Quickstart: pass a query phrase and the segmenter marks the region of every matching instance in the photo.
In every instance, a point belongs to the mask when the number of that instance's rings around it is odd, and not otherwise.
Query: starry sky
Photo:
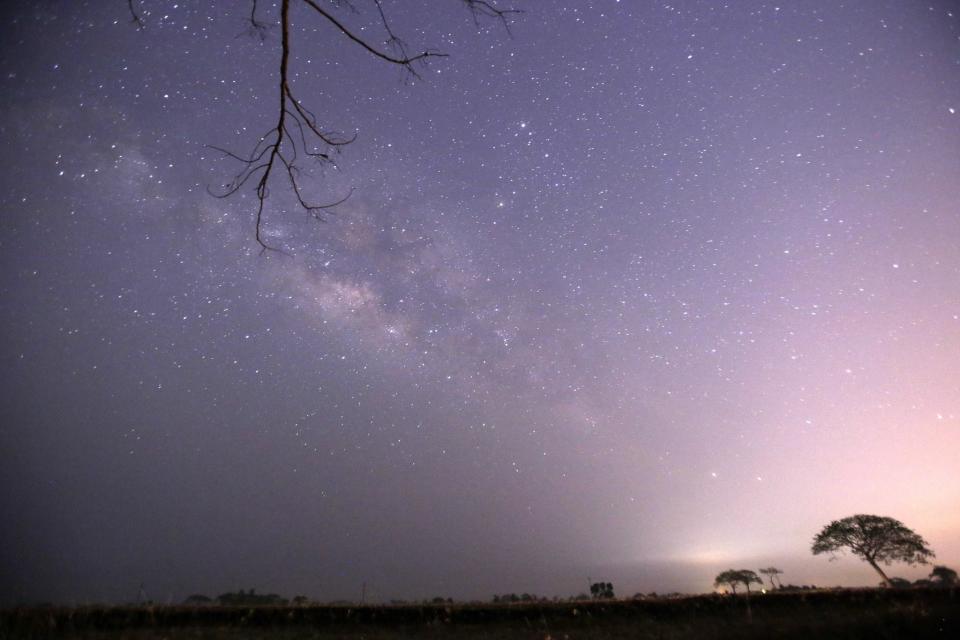
[[[876,585],[873,570],[849,555],[834,562],[809,554],[812,536],[830,520],[862,512],[896,517],[928,539],[942,564],[960,566],[960,16],[954,2],[893,0],[709,1],[518,0],[509,33],[495,20],[475,20],[457,1],[384,2],[394,29],[412,48],[444,51],[413,77],[366,54],[297,1],[291,9],[291,84],[327,130],[358,136],[330,168],[304,166],[303,190],[318,202],[354,194],[319,223],[299,208],[283,180],[272,181],[264,213],[264,235],[289,255],[261,251],[254,238],[256,198],[251,184],[229,200],[211,197],[239,168],[207,145],[245,152],[277,121],[279,3],[260,2],[260,19],[274,25],[263,40],[250,32],[244,3],[142,0],[139,31],[121,0],[5,5],[0,26],[0,135],[6,158],[0,178],[0,377],[0,596],[3,602],[129,602],[139,591],[160,602],[245,588],[330,600],[399,598],[488,598],[494,593],[576,594],[598,579],[612,581],[619,596],[641,591],[708,591],[719,569],[779,565],[788,584]],[[354,0],[356,12],[337,10],[345,23],[377,44],[386,38],[370,2]],[[888,573],[915,579],[930,569],[897,566]]]

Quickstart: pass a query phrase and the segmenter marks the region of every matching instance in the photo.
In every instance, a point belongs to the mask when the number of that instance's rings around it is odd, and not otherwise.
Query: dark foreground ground
[[[483,639],[635,639],[682,640],[802,638],[885,639],[960,638],[960,590],[946,589],[875,590],[870,589],[779,593],[752,596],[749,617],[745,597],[700,596],[673,600],[634,600],[570,603],[361,607],[335,606],[231,607],[112,607],[11,609],[0,612],[0,639],[67,638],[155,640],[165,638],[265,640],[425,638],[478,640]]]

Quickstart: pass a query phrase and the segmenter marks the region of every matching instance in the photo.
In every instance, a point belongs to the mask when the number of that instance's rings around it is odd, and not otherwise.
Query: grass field
[[[714,595],[673,599],[491,605],[221,607],[126,607],[23,608],[0,611],[0,635],[1,639],[69,638],[154,640],[162,638],[227,639],[308,639],[463,638],[468,640],[509,638],[552,639],[655,639],[670,640],[736,638],[821,638],[868,639],[960,638],[960,592],[953,589],[914,589],[892,590],[867,589],[758,594],[751,597],[749,617],[746,598]]]

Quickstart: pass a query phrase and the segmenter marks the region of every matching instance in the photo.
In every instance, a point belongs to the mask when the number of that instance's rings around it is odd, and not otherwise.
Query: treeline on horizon
[[[928,577],[911,582],[901,577],[888,577],[880,566],[900,562],[913,566],[928,563],[936,555],[922,537],[896,519],[884,516],[858,514],[828,523],[814,538],[811,548],[812,555],[829,554],[832,560],[839,553],[848,552],[869,564],[881,578],[880,586],[890,588],[927,587],[956,587],[960,582],[956,571],[943,565],[935,565]],[[190,595],[183,604],[198,606],[215,604],[226,606],[282,605],[292,604],[297,605],[316,604],[303,595],[296,596],[290,601],[276,594],[257,594],[253,589],[222,594],[215,599],[199,594]],[[613,583],[600,581],[590,584],[590,594],[583,593],[564,599],[559,597],[547,598],[528,593],[513,593],[493,595],[493,604],[602,600],[616,600]],[[743,586],[749,599],[752,584],[760,585],[762,592],[764,583],[756,571],[749,569],[727,569],[716,576],[713,586],[730,590],[736,596],[738,586]],[[780,578],[784,571],[772,566],[758,569],[769,581],[771,591],[798,591],[816,589],[816,586],[783,585]],[[417,601],[391,600],[391,605],[424,604],[454,604],[453,598],[438,597]],[[678,592],[659,596],[656,592],[634,594],[633,599],[662,598],[673,598],[681,596]],[[354,605],[358,603],[343,600],[326,603],[332,605]],[[363,597],[360,604],[366,604]]]
[[[583,593],[566,597],[559,596],[547,597],[529,593],[518,593],[495,594],[488,601],[473,600],[463,603],[448,597],[440,596],[417,600],[391,599],[386,604],[393,606],[409,606],[463,604],[520,604],[599,601],[617,599],[611,582],[599,582],[591,585],[591,594]],[[183,601],[183,605],[198,606],[355,606],[368,603],[347,600],[317,601],[300,594],[289,599],[274,593],[257,593],[254,588],[221,594],[213,598],[200,594],[190,595]],[[937,565],[928,577],[911,581],[899,577],[889,578],[890,586],[881,582],[878,586],[898,589],[915,588],[953,588],[960,585],[956,570]],[[746,586],[749,593],[749,583],[762,584],[757,574],[750,570],[726,570],[718,575],[716,584],[729,586],[735,596],[737,583]],[[784,572],[770,567],[759,570],[771,580],[771,587],[762,592],[794,593],[818,590],[817,585],[796,585],[779,583],[778,575]],[[675,599],[690,596],[681,592],[658,593],[654,591],[647,593],[637,592],[628,599],[636,600]],[[152,605],[152,601],[137,604]],[[725,592],[718,595],[729,595]]]
[[[848,552],[869,564],[881,578],[879,586],[889,588],[952,588],[960,586],[957,571],[943,565],[935,565],[929,576],[912,582],[902,577],[888,577],[880,566],[900,562],[912,566],[929,564],[935,554],[924,539],[899,521],[889,517],[858,514],[828,523],[814,538],[811,550],[813,555],[828,554],[834,560],[838,553]],[[190,595],[182,603],[189,606],[269,606],[304,605],[353,606],[367,604],[365,594],[359,601],[335,600],[323,603],[301,595],[288,599],[275,593],[258,593],[252,588],[220,594],[214,598],[201,594]],[[549,598],[527,593],[510,593],[493,595],[490,601],[473,600],[465,604],[499,604],[604,601],[616,600],[613,583],[600,581],[590,584],[590,594],[582,593],[568,597],[556,596]],[[721,595],[737,595],[737,587],[744,587],[748,602],[752,584],[759,585],[765,594],[764,583],[759,574],[751,569],[731,569],[719,573],[713,582],[714,589],[723,589]],[[770,582],[770,591],[791,592],[818,590],[815,585],[783,585],[780,578],[784,571],[772,566],[757,570]],[[432,598],[417,600],[391,599],[387,605],[454,605],[454,598],[438,596]],[[632,600],[673,599],[690,595],[674,592],[661,595],[652,592],[633,594]],[[146,598],[141,586],[141,594],[133,605],[152,606],[157,604]],[[32,605],[43,608],[55,605],[46,603]]]
[[[212,598],[202,594],[194,594],[187,597],[182,604],[193,606],[315,606],[356,606],[369,603],[343,599],[326,601],[314,600],[300,594],[289,599],[274,593],[258,594],[253,588],[225,593]],[[597,583],[591,586],[591,592],[598,584],[608,586],[609,590],[591,595],[584,592],[571,596],[541,596],[525,592],[517,593],[494,594],[489,600],[480,600],[458,601],[453,598],[440,596],[421,599],[391,599],[385,603],[376,603],[376,605],[407,606],[462,604],[520,604],[600,601],[617,599],[612,590],[612,583]],[[628,599],[638,600],[659,599],[674,599],[687,597],[691,594],[678,592],[660,593],[654,591],[647,593],[637,592]],[[782,592],[794,592],[809,591],[819,589],[814,585],[804,585],[800,586],[787,584],[776,589]],[[136,603],[140,605],[154,605],[152,600]]]

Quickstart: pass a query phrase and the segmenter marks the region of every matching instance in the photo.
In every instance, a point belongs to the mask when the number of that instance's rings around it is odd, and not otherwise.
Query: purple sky
[[[305,172],[302,184],[318,200],[356,192],[325,224],[310,221],[278,179],[266,203],[265,233],[293,256],[257,254],[252,187],[225,201],[207,195],[237,170],[205,145],[245,151],[275,122],[279,28],[262,41],[246,35],[244,3],[141,0],[145,30],[134,29],[123,0],[5,6],[0,35],[0,140],[3,144],[0,333],[0,595],[3,601],[130,601],[140,585],[159,602],[249,587],[322,599],[357,598],[364,581],[371,600],[444,596],[466,599],[507,592],[570,595],[587,590],[587,579],[612,581],[619,596],[641,591],[707,591],[719,569],[780,565],[785,583],[829,585],[875,584],[879,579],[858,559],[811,557],[810,539],[828,521],[859,512],[895,516],[929,540],[941,563],[960,568],[960,17],[954,2],[804,0],[795,2],[518,1],[510,36],[494,21],[475,22],[457,0],[383,3],[412,50],[430,45],[451,55],[431,62],[414,82],[364,53],[294,2],[290,82],[327,129],[358,134],[333,170]],[[383,39],[368,0],[353,0],[359,12],[337,14],[376,43]],[[917,578],[930,568],[893,567],[889,574]],[[278,22],[278,5],[261,2],[261,19]]]

